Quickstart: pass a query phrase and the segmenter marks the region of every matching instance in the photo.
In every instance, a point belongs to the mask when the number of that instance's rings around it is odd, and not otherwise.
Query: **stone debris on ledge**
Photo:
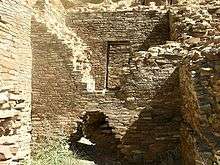
[[[137,6],[133,6],[119,5],[114,6],[110,5],[89,5],[85,7],[70,8],[66,11],[69,13],[84,13],[101,12],[112,12],[129,11],[144,11],[142,10],[149,11],[157,11],[163,13],[167,12],[167,10],[166,6],[156,6],[154,2],[152,2],[150,6],[141,5]]]

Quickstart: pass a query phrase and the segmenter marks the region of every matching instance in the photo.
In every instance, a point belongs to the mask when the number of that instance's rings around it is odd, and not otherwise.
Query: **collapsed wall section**
[[[218,85],[219,77],[219,56],[218,58],[219,51],[217,47],[213,46],[208,51],[202,50],[202,57],[198,58],[198,57],[194,51],[194,60],[193,57],[190,61],[191,65],[186,62],[182,66],[180,70],[180,76],[183,101],[182,113],[185,122],[183,123],[182,132],[182,151],[183,159],[185,164],[191,163],[196,164],[196,162],[201,162],[201,164],[211,164],[215,163],[219,164],[219,142],[220,138],[219,133],[220,128],[219,117],[219,106],[218,97],[219,89]]]
[[[117,94],[118,97],[125,100],[124,105],[131,111],[133,110],[138,111],[138,117],[130,125],[122,139],[122,151],[126,154],[131,153],[138,157],[138,152],[144,154],[145,164],[154,162],[156,164],[180,164],[179,145],[179,131],[181,119],[180,110],[181,101],[179,95],[179,84],[178,65],[181,58],[181,48],[174,43],[173,43],[163,45],[149,48],[147,52],[138,52],[133,58],[133,62],[131,65],[131,75],[123,78],[123,85],[121,89]]]
[[[0,164],[18,164],[18,162],[30,156],[30,145],[31,137],[30,133],[31,129],[31,73],[32,63],[31,61],[32,57],[30,41],[31,11],[24,2],[17,0],[8,1],[2,0],[0,3],[0,39],[1,37],[0,46],[0,115]]]
[[[219,25],[218,13],[219,7],[218,5],[212,6],[207,4],[207,6],[193,6],[195,7],[184,6],[180,8],[172,8],[171,13],[171,38],[178,41],[182,42],[187,55],[182,64],[180,70],[180,80],[182,95],[182,113],[184,121],[182,125],[181,138],[181,146],[183,162],[184,165],[191,164],[219,164],[219,104],[218,100],[219,90],[218,84],[219,78],[219,39],[220,33],[218,25]]]

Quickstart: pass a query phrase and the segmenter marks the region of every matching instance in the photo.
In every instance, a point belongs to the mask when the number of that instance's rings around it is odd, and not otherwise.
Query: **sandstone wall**
[[[90,58],[92,65],[92,72],[96,82],[97,89],[105,90],[107,89],[106,93],[99,92],[99,93],[84,94],[84,97],[79,104],[83,110],[88,112],[95,111],[103,112],[108,118],[109,127],[102,126],[98,126],[96,130],[92,129],[92,134],[88,132],[84,133],[103,150],[113,153],[117,151],[122,156],[122,160],[126,160],[131,163],[159,163],[176,164],[179,160],[179,123],[181,119],[180,114],[179,86],[177,66],[182,55],[178,56],[179,47],[175,45],[169,45],[158,47],[151,47],[163,43],[169,40],[169,22],[167,13],[164,11],[146,8],[142,10],[135,9],[131,11],[103,12],[83,13],[70,13],[67,17],[67,25],[71,27],[87,44],[92,51]],[[137,51],[144,51],[149,49],[149,52],[144,52],[134,53]],[[110,127],[111,131],[105,130]],[[173,55],[171,50],[175,50]]]
[[[141,50],[147,50],[150,46],[164,43],[165,41],[169,39],[169,35],[168,16],[165,10],[155,10],[150,8],[142,10],[134,9],[134,11],[101,12],[83,13],[82,12],[76,13],[69,13],[66,19],[67,25],[73,29],[84,41],[92,51],[91,59],[90,61],[92,64],[92,73],[95,79],[96,85],[96,90],[101,90],[106,88],[106,79],[105,75],[106,69],[108,41],[129,41],[131,46],[130,46],[132,51]]]
[[[78,92],[85,90],[85,86],[81,82],[81,76],[80,72],[73,72],[72,64],[70,60],[69,60],[72,55],[72,50],[62,43],[62,40],[58,39],[56,35],[49,32],[45,24],[37,22],[34,18],[32,18],[31,39],[33,55],[33,67],[32,74],[33,78],[32,87],[33,91],[32,106],[33,111],[32,113],[33,131],[32,133],[34,142],[41,140],[46,137],[50,138],[54,136],[64,136],[64,133],[68,133],[72,132],[74,128],[73,122],[77,119],[76,115],[77,111],[76,107],[76,103]]]
[[[181,119],[179,112],[180,108],[179,85],[177,67],[181,56],[177,52],[181,51],[179,46],[170,44],[158,47],[151,47],[166,42],[169,38],[168,16],[166,11],[157,11],[149,8],[148,10],[134,11],[83,13],[76,13],[68,15],[67,19],[68,25],[72,27],[88,46],[92,52],[89,59],[92,63],[92,72],[95,79],[97,90],[92,93],[87,91],[83,83],[81,83],[81,73],[73,70],[70,58],[72,51],[54,34],[52,34],[45,24],[39,22],[32,18],[32,38],[33,60],[33,111],[32,116],[34,129],[33,133],[35,141],[40,140],[41,136],[48,132],[47,129],[51,129],[55,132],[59,132],[60,127],[65,127],[65,129],[75,132],[74,123],[80,117],[82,112],[103,112],[107,119],[108,126],[104,125],[98,125],[92,132],[88,131],[83,134],[97,145],[102,152],[109,156],[113,154],[118,155],[112,159],[121,158],[131,163],[160,163],[164,162],[170,165],[179,162],[179,123]],[[111,81],[113,89],[107,88],[106,77],[111,73]],[[51,126],[51,128],[44,124],[46,119]],[[140,52],[140,50],[146,50],[150,48],[148,52]],[[171,52],[175,47],[176,53]]]
[[[0,164],[16,164],[20,161],[30,156],[30,145],[31,137],[30,133],[31,129],[31,69],[32,65],[31,58],[32,58],[30,40],[30,28],[31,10],[27,7],[25,3],[18,0],[4,0],[0,2],[0,65]]]
[[[83,92],[85,90],[92,91],[94,90],[93,79],[90,73],[90,64],[87,56],[89,56],[89,51],[83,41],[79,38],[75,32],[70,30],[66,25],[63,16],[65,9],[59,5],[62,5],[56,1],[38,0],[34,7],[35,14],[32,19],[32,36],[33,62],[33,105],[32,103],[33,111],[32,115],[33,125],[33,139],[35,143],[44,137],[54,137],[65,136],[63,134],[68,132],[68,136],[74,129],[74,124],[77,119],[76,115],[78,111],[77,104],[77,100],[80,96],[79,91]]]
[[[104,162],[109,159],[116,161],[122,160],[126,163],[137,164],[165,164],[169,165],[180,164],[180,149],[182,153],[183,164],[209,164],[215,162],[219,157],[219,112],[219,90],[218,86],[219,72],[219,48],[212,45],[219,45],[219,32],[218,7],[209,8],[197,6],[193,8],[184,6],[178,8],[174,6],[168,19],[167,11],[154,7],[145,7],[135,8],[131,11],[99,12],[68,12],[66,19],[67,25],[85,42],[88,47],[87,51],[91,50],[90,54],[84,61],[79,58],[82,54],[78,53],[75,68],[73,68],[73,63],[70,59],[74,54],[67,41],[70,31],[65,39],[59,38],[60,33],[54,34],[48,24],[32,19],[33,76],[33,107],[34,141],[40,140],[51,129],[58,134],[65,128],[69,136],[72,130],[72,139],[79,140],[80,136],[85,136],[97,145],[98,151],[103,154],[99,161]],[[89,92],[82,81],[82,72],[85,61],[91,62],[92,76],[97,89]],[[75,125],[76,121],[81,123],[83,130],[76,132]],[[171,39],[182,43],[169,42],[165,45],[155,46],[167,42],[171,34]],[[182,121],[180,110],[182,105],[183,126],[179,126]],[[179,69],[183,56],[185,60]],[[72,42],[76,36],[71,36]],[[63,34],[65,37],[66,24]],[[83,116],[83,121],[78,119]]]
[[[219,111],[218,104],[219,104],[216,100],[218,96],[219,90],[216,85],[219,78],[215,77],[219,74],[218,65],[219,59],[217,55],[220,51],[213,47],[207,52],[202,51],[203,58],[199,60],[192,60],[195,65],[183,65],[181,68],[181,75],[180,77],[182,86],[183,104],[182,110],[184,121],[182,129],[182,148],[184,163],[187,164],[190,162],[197,165],[199,161],[201,165],[202,164],[211,164],[214,162],[219,163],[218,157],[219,151],[219,124]]]
[[[181,79],[183,98],[183,114],[185,121],[183,124],[181,137],[182,141],[181,140],[183,160],[184,164],[190,164],[188,163],[197,164],[212,164],[216,161],[215,156],[216,151],[218,151],[218,143],[219,139],[218,134],[219,127],[217,123],[218,123],[218,114],[216,111],[216,107],[215,102],[212,96],[207,88],[207,84],[210,78],[208,71],[204,71],[204,66],[198,66],[201,68],[193,69],[189,66],[181,66]],[[206,63],[207,65],[207,61],[202,61]],[[200,75],[205,73],[206,75]],[[187,69],[190,68],[190,71]]]
[[[131,110],[139,111],[138,118],[130,125],[122,139],[122,149],[126,154],[134,152],[133,159],[137,153],[134,149],[142,151],[144,156],[145,160],[151,160],[157,164],[178,164],[180,159],[179,154],[179,131],[181,118],[180,113],[180,109],[181,101],[179,95],[178,67],[178,63],[181,58],[181,50],[178,46],[170,44],[161,46],[153,47],[148,50],[145,55],[140,52],[141,57],[137,57],[131,68],[131,75],[126,77],[123,82],[124,85],[118,94],[118,97],[125,100],[124,106]],[[137,140],[140,143],[137,145]],[[147,161],[144,163],[147,164]]]
[[[217,75],[219,75],[218,64],[219,66],[219,35],[220,35],[218,26],[219,22],[217,18],[219,6],[210,6],[198,6],[193,8],[189,7],[182,7],[177,9],[176,12],[171,11],[171,38],[180,41],[184,44],[184,49],[186,49],[187,55],[180,70],[180,81],[183,100],[182,112],[184,121],[182,126],[181,137],[182,155],[184,164],[213,164],[213,162],[219,164],[218,160],[219,148],[219,134],[217,130],[219,130],[219,120],[218,118],[219,114],[218,101],[217,101],[219,90],[217,86],[219,78]]]
[[[83,82],[81,83],[86,83],[86,87],[88,91],[94,91],[95,89],[95,83],[93,77],[90,72],[91,70],[91,66],[89,58],[90,52],[87,45],[86,44],[76,33],[76,32],[67,27],[65,21],[65,14],[66,12],[61,3],[45,0],[38,0],[34,7],[34,11],[35,11],[34,17],[38,23],[39,22],[45,24],[47,31],[51,33],[52,34],[57,36],[58,40],[62,41],[62,44],[69,48],[69,50],[72,50],[72,54],[73,55],[69,56],[69,60],[72,65],[69,66],[71,66],[71,70],[81,73],[81,80],[79,79],[77,80]]]
[[[118,154],[123,163],[140,164],[150,164],[154,163],[159,164],[164,163],[169,165],[179,163],[180,156],[179,152],[180,134],[179,130],[181,118],[180,113],[180,107],[181,103],[179,90],[178,63],[181,58],[181,48],[177,45],[171,43],[169,44],[156,47],[152,47],[147,51],[137,52],[133,54],[130,64],[128,74],[121,75],[121,87],[116,89],[107,91],[104,93],[85,93],[81,103],[79,102],[82,106],[82,111],[88,112],[88,121],[84,121],[85,129],[84,135],[96,144],[99,150],[108,155]],[[95,126],[92,113],[103,112],[107,119],[106,123]]]

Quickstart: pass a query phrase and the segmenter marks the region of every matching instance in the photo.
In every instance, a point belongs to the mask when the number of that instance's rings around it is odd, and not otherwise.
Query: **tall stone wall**
[[[32,33],[33,65],[33,105],[32,103],[33,111],[32,115],[33,125],[33,138],[34,142],[38,141],[44,137],[54,137],[65,136],[60,134],[68,133],[69,136],[74,129],[74,124],[77,119],[76,115],[79,108],[76,108],[78,98],[81,98],[79,91],[81,92],[85,90],[89,91],[94,90],[93,85],[93,78],[90,74],[90,65],[88,57],[89,51],[83,41],[79,38],[75,32],[70,30],[66,25],[63,16],[65,10],[62,6],[62,4],[57,1],[38,0],[34,6],[35,14],[32,19]]]
[[[172,7],[169,18],[166,10],[161,10],[157,7],[134,7],[132,11],[98,12],[73,12],[67,13],[66,21],[68,26],[83,40],[91,51],[87,61],[92,63],[92,76],[96,85],[96,90],[88,92],[82,82],[82,72],[77,72],[84,66],[79,57],[76,61],[80,66],[74,70],[71,58],[73,51],[59,36],[51,32],[47,25],[32,18],[33,77],[33,108],[34,140],[39,140],[51,129],[58,134],[62,131],[62,126],[66,129],[69,136],[72,132],[72,139],[79,140],[79,137],[85,136],[95,143],[99,152],[103,154],[99,161],[104,162],[110,159],[116,161],[123,160],[122,164],[165,164],[169,165],[180,164],[180,151],[182,152],[183,164],[210,164],[219,159],[219,116],[218,111],[219,107],[218,84],[219,67],[218,48],[214,46],[219,44],[219,24],[217,7],[208,8],[198,6],[194,8],[184,6],[180,7]],[[76,133],[75,125],[76,120],[80,124],[77,129],[84,128]],[[183,43],[170,42],[161,46],[169,39]],[[184,56],[184,60],[179,70],[180,62]],[[84,120],[79,120],[80,116]]]
[[[214,46],[208,51],[202,51],[203,58],[200,58],[200,60],[190,59],[195,64],[190,66],[186,64],[181,67],[180,74],[181,85],[183,100],[183,105],[182,110],[184,121],[182,129],[182,148],[184,164],[191,162],[196,165],[198,161],[202,164],[213,164],[213,162],[219,164],[219,124],[219,111],[217,99],[219,91],[218,87],[216,85],[218,82],[218,78],[216,77],[219,73],[218,66],[219,57],[217,55],[220,51]]]
[[[81,124],[82,128],[80,137],[85,136],[95,143],[99,153],[102,157],[97,161],[104,162],[110,159],[116,162],[122,160],[120,164],[162,164],[172,165],[181,164],[180,157],[185,165],[203,165],[220,164],[220,127],[219,102],[220,98],[219,77],[220,67],[219,60],[219,38],[220,34],[219,21],[219,5],[213,1],[211,6],[181,6],[171,8],[169,18],[166,10],[161,10],[157,7],[135,7],[126,11],[92,12],[69,12],[66,17],[67,25],[78,35],[72,35],[64,20],[57,24],[58,17],[47,24],[40,19],[42,13],[53,8],[45,8],[44,1],[38,1],[39,13],[37,20],[31,16],[31,11],[24,1],[14,0],[0,0],[0,74],[0,164],[16,164],[30,156],[31,126],[31,107],[33,129],[32,133],[34,142],[42,141],[44,137],[72,135],[73,140],[75,135],[79,136],[76,126],[77,122]],[[96,90],[88,91],[84,80],[89,77],[92,84],[96,82]],[[73,47],[82,42],[77,37],[81,37],[85,43],[77,48],[83,48],[82,55]],[[181,43],[171,42],[161,46],[170,38]],[[77,55],[76,61],[71,61],[74,51]],[[164,4],[166,1],[154,1],[158,4]],[[90,63],[92,63],[92,75],[90,75]],[[47,11],[47,16],[54,12]],[[145,4],[149,1],[138,1]],[[92,50],[87,54],[83,51]],[[63,29],[64,32],[55,34]]]
[[[30,133],[31,129],[31,73],[32,63],[31,61],[32,57],[30,41],[30,33],[31,11],[24,2],[17,0],[4,0],[0,2],[0,75],[0,164],[16,164],[20,161],[30,156],[30,145],[31,137]]]
[[[76,101],[79,96],[78,91],[82,91],[85,90],[85,86],[81,82],[80,72],[73,73],[72,62],[69,60],[72,55],[72,50],[62,43],[62,40],[58,39],[56,35],[49,32],[45,24],[37,22],[34,17],[32,19],[31,38],[33,57],[33,66],[32,75],[33,79],[32,86],[33,91],[32,98],[32,110],[33,108],[32,117],[33,129],[32,134],[34,142],[38,142],[46,137],[60,136],[64,136],[66,133],[70,134],[74,129],[74,122],[76,118],[77,120],[76,113],[77,115]]]
[[[92,67],[92,73],[95,79],[96,83],[96,89],[100,90],[105,89],[106,74],[107,50],[108,45],[108,41],[115,41],[119,42],[129,41],[131,46],[130,46],[132,51],[143,50],[147,50],[151,46],[165,43],[166,40],[169,40],[169,24],[168,15],[166,10],[160,10],[145,8],[147,9],[139,10],[137,8],[132,11],[103,12],[87,12],[83,13],[81,12],[75,13],[75,12],[67,14],[66,22],[68,26],[72,28],[86,43],[92,51],[91,59]]]
[[[182,126],[181,137],[182,155],[184,164],[219,164],[219,131],[219,118],[218,120],[219,112],[219,104],[217,100],[219,91],[219,89],[216,84],[218,84],[219,76],[218,78],[219,71],[218,67],[219,63],[219,37],[220,33],[218,27],[219,23],[219,19],[217,19],[219,6],[217,5],[213,6],[206,5],[208,6],[198,6],[193,8],[189,7],[173,8],[174,9],[171,13],[171,38],[182,42],[187,55],[180,69],[180,80],[182,95],[182,112],[184,121]]]
[[[137,8],[132,11],[103,12],[83,13],[70,13],[67,17],[67,25],[71,27],[87,44],[92,51],[90,58],[92,65],[92,72],[96,82],[96,88],[102,90],[108,90],[104,93],[85,94],[81,104],[82,110],[87,112],[94,111],[103,112],[108,118],[108,124],[112,129],[112,133],[104,129],[108,128],[101,126],[96,130],[92,130],[93,134],[84,133],[103,150],[108,150],[114,152],[108,144],[112,144],[121,155],[122,160],[126,160],[131,163],[157,163],[176,164],[179,160],[179,137],[180,108],[178,76],[177,66],[181,57],[171,51],[171,50],[177,47],[173,44],[160,47],[151,47],[156,45],[165,43],[169,38],[169,21],[167,11],[147,8],[139,11]],[[109,136],[113,138],[110,143],[108,138]],[[149,50],[148,52],[138,52]],[[179,48],[175,49],[178,53]],[[141,142],[138,145],[137,141]]]

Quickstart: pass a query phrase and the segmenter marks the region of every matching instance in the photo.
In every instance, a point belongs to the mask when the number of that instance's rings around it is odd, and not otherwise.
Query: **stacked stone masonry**
[[[180,115],[180,99],[178,87],[179,85],[177,69],[178,65],[178,61],[182,57],[175,54],[168,54],[165,49],[169,49],[167,51],[172,52],[172,44],[168,44],[158,49],[153,47],[147,52],[140,52],[136,53],[131,62],[129,74],[123,76],[121,79],[123,85],[117,90],[109,91],[105,94],[87,94],[87,104],[83,107],[83,111],[96,111],[103,112],[108,118],[108,124],[112,129],[112,133],[114,136],[114,140],[117,145],[117,150],[120,154],[120,159],[125,160],[126,163],[130,162],[132,164],[147,164],[154,163],[159,164],[163,162],[169,164],[177,164],[179,160],[179,131],[181,118]],[[106,136],[105,128],[101,134],[89,134],[85,133],[90,139],[104,150],[109,150],[108,141],[104,140]],[[169,159],[166,159],[166,150],[171,155]],[[107,135],[111,136],[111,132],[107,132]],[[103,128],[101,124],[98,128]],[[164,52],[160,52],[160,50],[164,50]]]
[[[184,120],[182,128],[181,139],[182,152],[183,152],[182,156],[184,164],[214,164],[219,164],[219,127],[220,123],[218,118],[219,114],[219,104],[218,100],[219,90],[218,86],[219,76],[219,52],[220,54],[219,45],[220,41],[219,38],[220,34],[219,29],[219,5],[215,4],[215,6],[213,5],[202,6],[198,6],[195,8],[183,7],[176,10],[174,7],[171,17],[171,38],[182,42],[188,56],[183,62],[180,68],[180,76],[182,96],[182,112]]]
[[[165,41],[169,40],[169,26],[167,26],[169,23],[167,10],[158,11],[153,9],[146,9],[139,11],[136,9],[137,11],[133,10],[133,11],[104,12],[80,13],[68,13],[66,19],[67,25],[71,27],[86,43],[91,49],[92,53],[90,62],[92,63],[92,73],[95,78],[96,82],[96,89],[101,90],[105,87],[105,79],[107,51],[108,43],[109,41],[114,42],[112,41],[118,42],[119,45],[125,41],[130,42],[130,47],[131,51],[143,50],[147,50],[151,46],[165,43]]]
[[[33,137],[45,136],[45,131],[49,126],[43,124],[45,118],[52,125],[52,129],[58,131],[61,126],[66,127],[65,123],[67,123],[68,127],[73,126],[74,116],[79,115],[86,111],[97,111],[104,112],[108,119],[109,124],[113,129],[114,138],[117,143],[116,147],[126,159],[132,160],[139,152],[146,161],[151,162],[155,160],[156,153],[160,158],[160,153],[167,150],[177,152],[174,159],[178,159],[179,130],[179,126],[178,122],[180,118],[178,111],[180,111],[180,104],[179,100],[172,91],[179,92],[172,87],[178,86],[178,74],[174,73],[177,66],[177,62],[180,58],[175,55],[171,55],[170,59],[162,56],[149,61],[158,60],[160,67],[145,66],[146,68],[137,68],[145,62],[142,58],[137,65],[135,61],[131,61],[130,57],[126,57],[125,61],[130,61],[131,65],[124,68],[132,72],[134,76],[126,76],[121,80],[123,84],[127,83],[127,86],[120,86],[121,90],[109,92],[103,95],[101,91],[97,93],[89,93],[82,89],[82,85],[76,82],[76,76],[81,76],[71,69],[71,64],[68,57],[71,51],[66,48],[59,39],[48,31],[46,26],[32,19],[32,37],[33,59],[33,111],[32,115],[33,125]],[[168,15],[165,11],[161,11],[162,15],[153,10],[151,11],[139,11],[132,13],[131,11],[119,13],[115,12],[95,13],[74,14],[76,21],[79,23],[71,27],[84,27],[86,33],[78,32],[79,36],[84,39],[94,52],[90,57],[94,69],[92,71],[97,83],[99,80],[99,76],[102,81],[96,87],[101,90],[106,90],[106,70],[107,52],[108,42],[112,45],[117,44],[120,48],[124,43],[130,42],[126,51],[142,49],[147,49],[150,45],[146,44],[150,41],[152,45],[163,43],[169,39]],[[99,135],[91,135],[94,142],[99,146],[107,151],[109,142],[103,138],[107,135],[105,131]],[[130,81],[134,81],[140,77],[146,77],[150,75],[152,76],[150,80],[145,79],[135,84],[130,84]],[[137,34],[128,33],[126,29],[123,28],[123,24],[127,24],[129,29],[136,28]],[[163,84],[166,79],[173,74],[174,80],[169,80],[167,84]],[[150,156],[150,149],[145,151],[150,145],[155,151]],[[157,86],[165,89],[159,93],[155,91]],[[162,132],[160,134],[158,130],[163,130],[170,129],[170,133]],[[120,53],[121,49],[112,49],[113,52]],[[170,108],[168,112],[163,111],[164,106]],[[152,136],[148,140],[144,140],[149,133]],[[148,18],[152,17],[153,21],[145,22]],[[84,22],[85,26],[79,24],[83,20],[88,20]],[[137,117],[141,112],[144,119]],[[143,141],[143,144],[134,144],[138,141]],[[166,104],[161,102],[165,101],[162,97],[167,98]],[[158,124],[158,128],[153,131],[151,130]],[[147,23],[151,29],[145,29]],[[92,28],[95,31],[91,37]],[[64,92],[63,86],[65,86],[67,92]],[[156,35],[162,31],[163,35]],[[161,99],[155,97],[160,94]],[[156,118],[164,121],[158,122]],[[93,20],[90,15],[95,15]],[[156,106],[157,103],[161,104],[162,106]],[[164,125],[167,120],[172,120]],[[116,58],[115,64],[119,64]],[[70,103],[62,103],[65,100]],[[162,75],[159,77],[155,76],[158,74]],[[63,122],[59,123],[61,117]],[[159,82],[152,82],[157,79]],[[143,76],[142,72],[147,72]],[[152,83],[152,87],[147,84]],[[170,122],[174,119],[175,123]],[[137,57],[141,56],[140,52]],[[134,131],[136,134],[133,138]],[[97,19],[97,23],[93,22]],[[149,34],[146,39],[147,32]],[[127,41],[123,41],[125,37]],[[67,52],[66,56],[63,52]],[[168,140],[170,144],[166,144]],[[142,26],[139,25],[142,21]],[[50,51],[47,50],[50,46]],[[159,117],[160,113],[163,116]],[[146,106],[151,103],[152,105]]]
[[[49,33],[45,25],[36,21],[33,17],[32,20],[32,42],[33,64],[32,86],[33,90],[32,93],[33,97],[32,102],[32,110],[33,108],[32,117],[33,129],[32,133],[33,140],[40,141],[37,139],[42,139],[41,136],[45,136],[45,130],[48,136],[50,133],[51,135],[55,132],[59,134],[64,130],[70,133],[72,128],[77,109],[76,108],[77,90],[80,90],[79,86],[82,85],[81,90],[85,89],[80,82],[76,89],[77,79],[79,80],[81,75],[76,73],[71,73],[72,70],[71,65],[71,61],[69,61],[69,57],[72,55],[72,51],[59,40],[56,35]],[[53,132],[49,131],[53,130]]]
[[[16,0],[9,1],[5,0],[0,1],[0,64],[0,137],[0,165],[17,164],[21,160],[28,158],[30,156],[31,126],[30,128],[31,122],[31,74],[32,58],[30,38],[30,27],[31,11],[26,4]]]

